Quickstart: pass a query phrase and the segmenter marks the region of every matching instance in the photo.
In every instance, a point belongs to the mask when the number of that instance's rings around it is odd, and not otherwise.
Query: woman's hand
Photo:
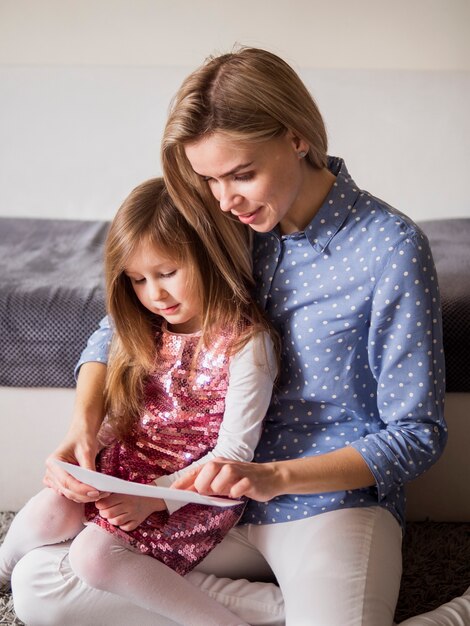
[[[74,478],[56,464],[53,460],[60,460],[81,466],[87,469],[95,470],[95,460],[99,447],[97,436],[104,416],[104,409],[103,402],[106,372],[106,366],[101,363],[90,362],[82,365],[78,378],[74,409],[71,425],[67,435],[61,444],[46,460],[46,471],[43,481],[46,486],[74,501],[83,503],[94,501],[109,494],[100,493],[93,487],[84,484]]]
[[[360,453],[351,447],[347,446],[321,455],[297,459],[264,463],[249,463],[217,458],[187,474],[173,483],[172,487],[197,491],[206,495],[217,495],[235,498],[246,496],[254,500],[264,502],[283,494],[298,494],[321,493],[363,488],[376,484],[374,476]]]
[[[95,460],[98,449],[98,445],[96,436],[88,437],[86,435],[76,436],[71,431],[60,445],[46,460],[46,471],[43,479],[43,483],[58,493],[63,495],[73,501],[82,503],[94,501],[101,497],[108,495],[98,491],[93,487],[82,483],[69,474],[55,463],[55,459],[71,463],[89,469],[95,470]]]
[[[245,496],[258,501],[267,501],[282,493],[281,478],[275,463],[252,463],[236,461],[221,458],[217,458],[190,472],[173,483],[172,488],[193,490],[206,495],[212,495],[227,496],[233,498],[238,498]]]
[[[137,527],[153,512],[166,510],[166,506],[163,500],[155,498],[136,496],[121,494],[111,494],[106,497],[101,498],[95,504],[99,511],[101,516],[113,525],[118,527],[125,531],[129,531],[133,530]]]

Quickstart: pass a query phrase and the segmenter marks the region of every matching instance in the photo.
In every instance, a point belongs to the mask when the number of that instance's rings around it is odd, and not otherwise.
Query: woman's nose
[[[225,187],[221,186],[219,199],[219,203],[221,210],[225,212],[229,212],[236,207],[240,205],[243,200],[239,194],[233,192],[229,187]]]

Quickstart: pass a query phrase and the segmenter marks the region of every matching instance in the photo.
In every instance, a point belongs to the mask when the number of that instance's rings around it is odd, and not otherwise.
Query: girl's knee
[[[75,538],[70,547],[69,556],[70,565],[76,576],[82,580],[87,585],[96,589],[107,590],[107,580],[111,572],[112,564],[110,560],[111,554],[111,549],[109,543],[109,539],[104,531],[92,525],[88,526]]]
[[[27,505],[28,509],[27,514],[31,519],[31,532],[34,532],[38,537],[38,543],[45,545],[49,543],[57,543],[72,538],[80,531],[83,526],[82,522],[83,516],[83,505],[69,500],[63,496],[56,493],[51,489],[47,488],[38,493]]]

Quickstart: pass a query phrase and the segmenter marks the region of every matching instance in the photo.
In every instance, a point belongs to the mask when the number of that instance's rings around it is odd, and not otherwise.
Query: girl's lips
[[[179,305],[180,304],[176,304],[169,307],[161,309],[159,309],[159,313],[162,314],[166,315],[174,313],[178,309]]]

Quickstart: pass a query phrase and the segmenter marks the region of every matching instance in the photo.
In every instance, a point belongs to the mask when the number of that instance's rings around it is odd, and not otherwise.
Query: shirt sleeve
[[[109,350],[113,333],[113,329],[111,320],[109,316],[105,316],[99,323],[99,327],[89,338],[86,346],[82,352],[74,371],[75,381],[77,378],[81,365],[87,362],[100,362],[106,364],[108,360]]]
[[[255,449],[260,438],[263,421],[270,403],[274,381],[277,374],[277,366],[272,342],[268,334],[263,332],[255,335],[231,360],[229,367],[229,384],[226,396],[224,414],[216,445],[213,450],[187,467],[170,475],[162,476],[155,481],[156,485],[168,487],[179,477],[217,457],[250,462],[253,458]],[[175,501],[167,501],[167,508],[171,514],[183,505]]]
[[[377,280],[373,300],[368,345],[369,365],[377,382],[377,406],[384,428],[351,444],[363,457],[375,477],[379,500],[383,498],[395,487],[417,477],[434,463],[443,451],[448,436],[443,412],[445,388],[445,372],[439,291],[436,273],[429,245],[424,235],[418,234],[407,239],[394,249],[381,275]]]

